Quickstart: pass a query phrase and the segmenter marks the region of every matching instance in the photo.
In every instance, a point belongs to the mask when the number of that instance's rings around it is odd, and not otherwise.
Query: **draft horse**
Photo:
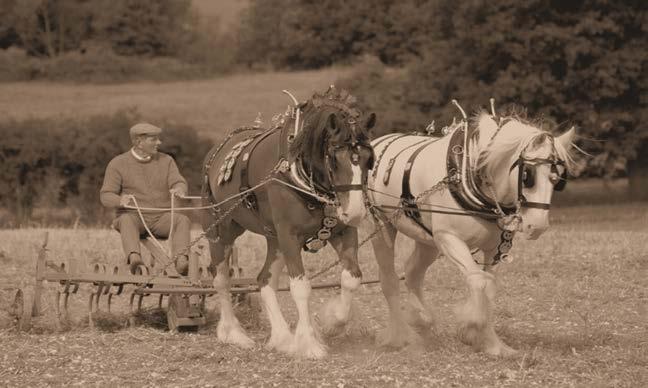
[[[254,343],[243,330],[233,312],[230,294],[230,280],[229,259],[235,239],[247,230],[264,236],[267,243],[267,253],[264,265],[257,278],[263,305],[271,325],[271,333],[266,347],[301,357],[318,358],[326,356],[326,349],[311,321],[309,309],[310,282],[305,273],[301,250],[313,252],[329,243],[339,256],[343,267],[341,275],[341,294],[327,305],[326,316],[322,318],[326,331],[341,327],[348,321],[353,290],[359,286],[362,277],[357,258],[357,226],[366,214],[363,192],[373,160],[373,152],[369,142],[369,132],[375,123],[375,114],[365,115],[359,110],[353,96],[331,87],[325,94],[316,94],[306,102],[289,109],[270,129],[241,128],[231,133],[224,143],[209,152],[205,165],[208,194],[214,204],[244,194],[243,205],[236,207],[236,201],[225,202],[215,213],[215,217],[224,216],[209,234],[214,288],[218,289],[221,317],[216,331],[220,341],[248,348]],[[279,276],[285,265],[290,281],[290,292],[298,310],[298,322],[293,335],[283,316],[276,295]]]
[[[548,214],[553,191],[565,188],[567,170],[573,167],[572,149],[575,132],[574,128],[557,137],[517,117],[499,118],[492,114],[481,113],[469,124],[466,118],[450,129],[451,134],[441,137],[395,134],[389,134],[371,141],[378,158],[368,183],[369,200],[378,221],[384,224],[384,232],[372,241],[379,267],[382,290],[389,308],[389,323],[380,339],[383,345],[394,347],[417,346],[421,338],[414,328],[426,330],[435,324],[433,312],[424,302],[422,286],[427,268],[441,255],[451,260],[464,275],[469,293],[465,304],[457,309],[459,321],[459,338],[476,350],[495,355],[510,356],[517,352],[504,343],[494,331],[492,311],[496,290],[494,267],[507,254],[516,231],[531,239],[537,239],[549,226]],[[416,246],[405,264],[405,279],[408,295],[402,311],[399,296],[399,281],[394,268],[394,241],[398,232],[414,240]],[[477,249],[483,252],[484,259],[479,263],[473,256]]]

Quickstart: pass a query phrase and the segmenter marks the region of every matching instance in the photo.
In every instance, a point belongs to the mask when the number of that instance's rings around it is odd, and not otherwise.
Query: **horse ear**
[[[371,130],[375,126],[376,122],[376,115],[375,113],[371,113],[367,119],[366,122],[365,127],[367,130]]]
[[[561,135],[556,138],[557,141],[566,149],[572,148],[571,147],[576,134],[576,131],[574,126],[572,126],[568,131]]]

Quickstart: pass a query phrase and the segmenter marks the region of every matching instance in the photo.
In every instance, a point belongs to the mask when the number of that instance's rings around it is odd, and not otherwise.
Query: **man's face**
[[[161,141],[158,135],[145,135],[140,137],[137,144],[136,148],[144,154],[153,156],[158,152],[158,148],[161,143]]]

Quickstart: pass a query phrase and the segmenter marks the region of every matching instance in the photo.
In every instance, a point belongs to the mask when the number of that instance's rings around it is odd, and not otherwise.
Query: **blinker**
[[[519,179],[525,188],[532,188],[536,183],[536,164],[526,164],[527,160],[521,159],[513,166],[517,164],[520,169]],[[567,177],[566,169],[560,174],[557,167],[559,165],[564,165],[564,162],[559,160],[558,161],[553,160],[545,162],[551,165],[551,172],[559,176],[558,182],[554,184],[554,191],[563,191],[566,185]],[[541,160],[539,164],[544,164],[545,160]]]
[[[524,187],[529,188],[533,187],[535,184],[535,168],[531,167],[532,166],[523,165],[522,179],[524,186]]]

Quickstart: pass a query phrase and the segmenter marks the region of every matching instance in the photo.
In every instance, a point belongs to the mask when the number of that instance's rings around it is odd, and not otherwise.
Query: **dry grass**
[[[217,21],[223,30],[230,30],[236,27],[239,22],[239,18],[241,11],[247,7],[249,2],[248,0],[192,0],[192,6],[195,10],[205,22],[210,22]]]
[[[290,90],[300,101],[309,98],[314,91],[322,91],[350,72],[349,68],[331,68],[317,71],[261,73],[257,74],[241,74],[207,80],[186,81],[162,83],[140,82],[112,85],[66,84],[43,82],[17,83],[0,83],[0,116],[4,119],[47,118],[59,116],[81,118],[93,115],[106,115],[121,109],[136,108],[148,120],[155,122],[165,120],[194,126],[201,134],[218,139],[222,134],[242,125],[251,125],[260,111],[265,123],[269,123],[274,114],[283,112],[292,101],[280,92],[284,89]]]
[[[50,308],[29,333],[16,333],[5,316],[5,324],[0,327],[0,377],[8,386],[81,385],[266,386],[612,386],[636,387],[648,381],[647,281],[648,259],[648,210],[637,203],[559,208],[552,212],[553,227],[536,242],[516,240],[513,263],[500,266],[498,276],[497,329],[505,340],[522,352],[518,359],[504,360],[474,353],[455,338],[455,325],[452,307],[463,298],[463,282],[453,265],[442,259],[428,271],[426,294],[440,316],[437,333],[429,337],[424,353],[385,352],[374,345],[372,335],[361,329],[329,340],[330,356],[324,361],[296,360],[261,348],[268,334],[267,320],[254,309],[242,305],[236,310],[244,326],[259,345],[251,352],[218,343],[215,337],[215,301],[210,301],[209,325],[196,334],[175,334],[164,331],[164,314],[152,309],[156,301],[148,301],[150,317],[134,328],[118,322],[102,331],[89,329],[84,314],[85,300],[81,295],[74,298],[75,319],[61,331],[54,326]],[[51,256],[59,258],[73,257],[87,261],[116,261],[120,258],[118,234],[104,230],[50,230]],[[3,271],[0,280],[6,291],[32,276],[33,259],[44,229],[1,230]],[[356,324],[372,333],[383,325],[386,315],[384,300],[377,286],[365,286],[358,292]],[[250,277],[256,274],[265,248],[262,240],[246,234],[240,241],[242,264]],[[312,274],[334,259],[327,248],[320,254],[306,256],[307,270]],[[366,279],[377,276],[371,247],[361,247],[361,263]],[[335,291],[314,291],[313,306],[317,309]],[[283,293],[280,298],[291,322],[296,316],[288,295]],[[399,240],[399,266],[409,250],[407,242]],[[337,275],[332,271],[316,281],[334,280]],[[124,309],[127,296],[116,303]]]

